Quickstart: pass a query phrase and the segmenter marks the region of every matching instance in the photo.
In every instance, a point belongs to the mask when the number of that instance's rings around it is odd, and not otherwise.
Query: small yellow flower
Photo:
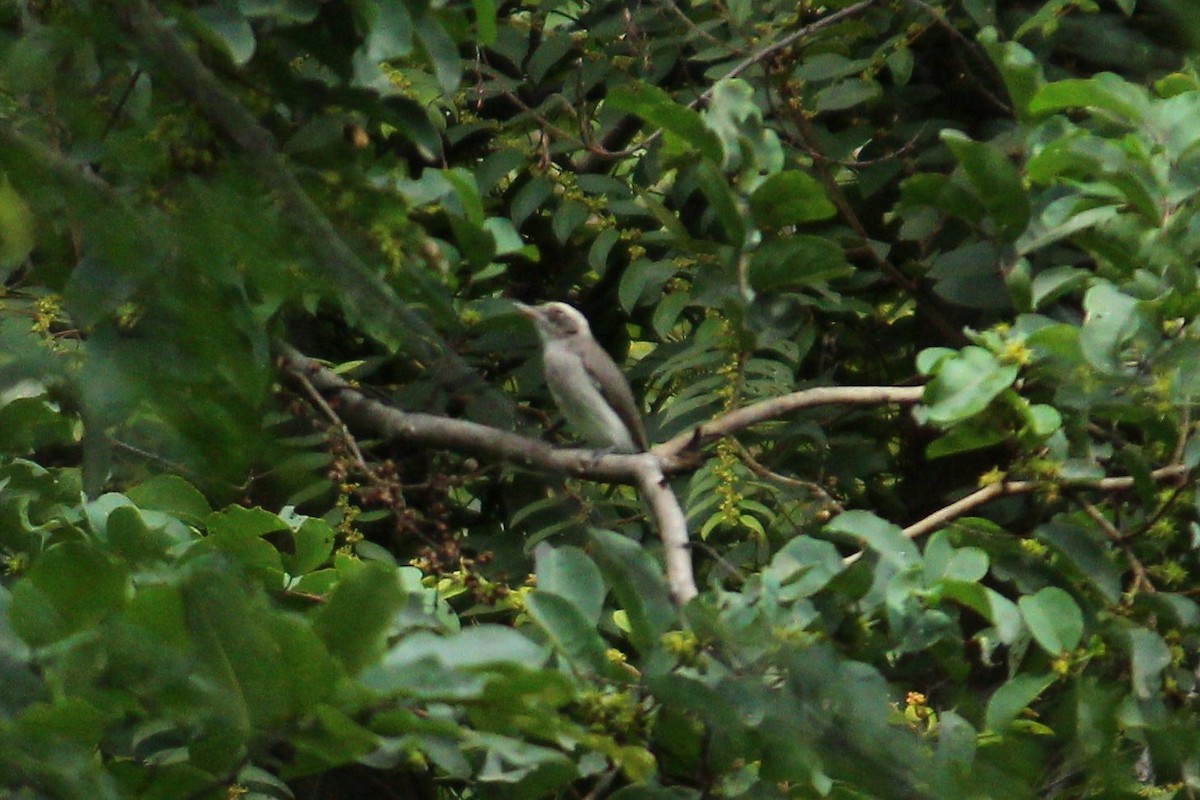
[[[1072,664],[1071,654],[1064,652],[1054,659],[1051,663],[1051,668],[1054,673],[1060,676],[1066,676],[1070,671]]]
[[[1033,351],[1022,342],[1016,341],[1008,341],[999,355],[1000,362],[1025,366],[1029,365],[1033,359]]]
[[[1006,477],[1006,472],[997,467],[995,467],[979,476],[978,484],[981,488],[1002,483]]]

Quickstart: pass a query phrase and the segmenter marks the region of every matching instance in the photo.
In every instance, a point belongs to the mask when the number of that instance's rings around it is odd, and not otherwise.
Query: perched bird
[[[542,343],[545,380],[552,396],[569,425],[591,445],[624,453],[642,452],[648,449],[648,441],[637,405],[625,376],[610,356],[593,338],[587,319],[575,308],[559,301],[535,306],[516,304],[521,313],[532,320]]]

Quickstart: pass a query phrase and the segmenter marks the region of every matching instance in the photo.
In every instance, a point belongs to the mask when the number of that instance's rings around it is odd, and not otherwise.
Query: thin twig
[[[842,21],[863,11],[876,4],[879,0],[864,0],[820,19],[764,47],[742,60],[720,79],[728,80],[736,77],[750,68],[782,50],[824,28]],[[711,98],[714,89],[710,86],[693,105]]]
[[[1001,86],[1005,85],[999,70],[986,54],[980,54],[978,45],[969,39],[951,23],[947,20],[943,11],[932,6],[922,0],[902,0],[907,4],[920,10],[931,17],[936,25],[978,61],[982,63],[992,76]],[[1013,107],[1003,101],[985,86],[977,85],[978,91],[1004,115],[1013,115]]]
[[[674,457],[687,450],[759,423],[776,419],[801,409],[837,405],[911,405],[920,401],[924,391],[923,387],[863,386],[819,387],[802,390],[766,400],[724,414],[693,429],[683,432],[664,443],[655,446],[654,452],[664,457]]]
[[[763,60],[822,29],[842,21],[863,11],[881,0],[862,0],[855,4],[809,24],[754,52],[736,64],[724,75],[686,106],[693,109],[711,100],[716,84],[736,77]],[[643,150],[663,135],[663,128],[654,130],[638,142],[621,150],[611,151],[594,144],[587,134],[578,135],[571,133],[547,120],[510,92],[500,90],[504,96],[534,118],[547,131],[551,131],[568,141],[584,148],[594,156],[616,160],[631,156]]]
[[[1068,495],[1101,530],[1114,545],[1121,549],[1128,560],[1134,576],[1130,591],[1135,593],[1143,588],[1150,593],[1156,592],[1156,588],[1150,580],[1146,569],[1142,563],[1136,556],[1120,531],[1104,515],[1095,505],[1081,496],[1076,492],[1069,492]]]
[[[821,485],[814,481],[803,480],[783,475],[771,470],[756,459],[747,447],[735,438],[731,438],[735,448],[744,465],[757,476],[790,488],[805,491],[819,500],[826,510],[835,514],[843,512],[845,508],[829,494]]]
[[[785,131],[780,132],[794,145],[812,159],[828,165],[851,169],[862,169],[892,162],[914,151],[917,143],[924,134],[928,126],[923,124],[918,131],[906,142],[894,150],[876,158],[851,160],[845,159],[836,159],[826,155],[821,151],[810,148],[808,142]]]
[[[903,529],[902,534],[909,539],[914,539],[939,529],[972,510],[1001,497],[1030,493],[1042,489],[1072,489],[1111,492],[1127,490],[1136,485],[1133,476],[1117,476],[1108,478],[1061,481],[1004,481],[986,486],[936,511],[919,521]],[[1189,471],[1184,465],[1170,465],[1150,472],[1152,480],[1161,481],[1179,480],[1187,477]],[[860,551],[845,558],[845,564],[852,564],[863,555]]]
[[[658,0],[659,3],[679,19],[682,24],[697,36],[704,39],[714,46],[725,49],[740,56],[743,49],[733,46],[728,42],[720,40],[701,28],[686,14],[679,7],[673,0]]]
[[[916,280],[910,278],[888,258],[878,252],[871,246],[872,238],[865,225],[847,196],[841,184],[832,173],[827,162],[814,159],[814,169],[840,216],[853,231],[862,244],[866,247],[870,258],[889,281],[916,300],[916,310],[936,327],[947,341],[957,345],[966,344],[967,340],[960,329],[949,322]],[[802,112],[790,116],[808,150],[819,151],[819,137],[812,122]]]
[[[360,470],[376,484],[383,482],[369,465],[356,440],[345,423],[325,400],[305,374],[301,372],[296,372],[292,374],[313,406],[317,408],[330,424],[336,429],[346,445]]]
[[[1135,480],[1132,476],[1117,476],[1098,479],[1084,479],[1064,481],[1006,481],[987,486],[905,528],[904,535],[911,539],[933,531],[970,510],[1000,497],[1033,492],[1039,489],[1059,487],[1107,492],[1122,491],[1133,487]],[[1188,469],[1180,464],[1160,468],[1149,473],[1154,481],[1175,480],[1187,476]]]
[[[143,73],[142,69],[138,68],[133,70],[121,95],[110,112],[106,121],[100,137],[102,139],[106,139],[115,126],[120,115]]]
[[[1183,418],[1180,427],[1180,432],[1172,458],[1172,463],[1182,463],[1191,430],[1191,420],[1190,405],[1184,404],[1182,407],[1182,414]]]

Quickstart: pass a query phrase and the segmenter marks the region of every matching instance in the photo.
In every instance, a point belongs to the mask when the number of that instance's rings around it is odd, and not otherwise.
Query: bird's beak
[[[535,321],[539,319],[541,315],[537,308],[523,303],[514,301],[514,305],[517,311],[527,318]]]

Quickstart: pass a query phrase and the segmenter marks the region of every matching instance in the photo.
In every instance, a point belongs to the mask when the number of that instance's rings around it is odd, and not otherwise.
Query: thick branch
[[[349,425],[413,444],[442,448],[491,460],[507,462],[528,469],[638,487],[654,515],[662,544],[669,588],[676,601],[683,604],[696,595],[685,516],[664,475],[692,466],[680,454],[689,447],[804,408],[836,404],[847,405],[910,404],[921,399],[922,387],[822,387],[788,394],[731,412],[639,455],[602,454],[592,450],[554,448],[542,441],[468,421],[415,412],[407,412],[369,398],[331,370],[289,346],[280,345],[285,368],[296,380],[317,390]]]
[[[314,387],[345,422],[353,428],[369,431],[382,437],[419,445],[444,449],[489,460],[509,462],[525,468],[626,485],[637,485],[639,478],[638,461],[647,459],[647,455],[599,454],[591,449],[558,449],[542,441],[470,421],[417,412],[404,411],[369,397],[326,367],[286,345],[281,345],[284,369]]]
[[[368,397],[332,371],[288,346],[282,345],[284,368],[302,385],[312,386],[337,413],[337,417],[351,425],[378,435],[420,445],[443,448],[491,460],[508,462],[529,469],[639,487],[654,516],[663,548],[666,575],[672,598],[681,605],[698,595],[693,572],[686,520],[678,501],[664,477],[663,462],[657,454],[600,454],[592,450],[555,448],[539,440],[463,420],[400,410]]]
[[[683,605],[698,594],[694,579],[688,530],[685,515],[674,492],[670,489],[657,458],[643,456],[638,465],[638,486],[646,500],[656,520],[663,551],[664,564],[670,593],[677,604]]]

